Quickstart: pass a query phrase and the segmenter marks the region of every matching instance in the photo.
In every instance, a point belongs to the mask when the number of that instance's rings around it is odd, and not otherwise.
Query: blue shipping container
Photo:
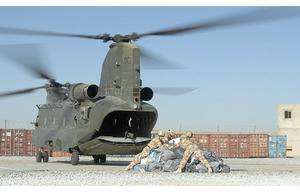
[[[286,156],[286,135],[269,135],[269,157],[280,158],[285,158]]]

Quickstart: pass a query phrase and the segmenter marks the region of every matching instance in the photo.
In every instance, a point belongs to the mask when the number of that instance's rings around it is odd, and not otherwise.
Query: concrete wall
[[[287,151],[287,156],[300,156],[300,104],[289,104],[285,105],[278,105],[278,134],[283,135],[287,135],[287,146],[292,146],[292,151]],[[291,113],[291,118],[285,118],[285,111],[290,111]]]
[[[288,104],[286,105],[278,105],[278,128],[280,129],[285,128],[283,129],[290,128],[300,128],[300,104]],[[291,113],[291,118],[285,118],[285,111],[290,111]]]

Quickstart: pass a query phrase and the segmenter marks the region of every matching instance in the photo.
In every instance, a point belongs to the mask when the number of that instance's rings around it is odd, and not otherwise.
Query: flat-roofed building
[[[287,137],[287,156],[300,156],[300,104],[281,104],[283,105],[278,105],[278,133],[281,135],[286,135]]]

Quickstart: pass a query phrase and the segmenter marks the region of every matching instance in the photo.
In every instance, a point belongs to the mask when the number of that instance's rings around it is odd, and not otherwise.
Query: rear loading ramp
[[[112,154],[114,155],[119,154],[136,154],[142,151],[143,148],[149,143],[151,139],[149,138],[144,137],[128,138],[120,137],[104,136],[100,136],[83,144],[79,145],[79,149],[81,154],[90,155]]]

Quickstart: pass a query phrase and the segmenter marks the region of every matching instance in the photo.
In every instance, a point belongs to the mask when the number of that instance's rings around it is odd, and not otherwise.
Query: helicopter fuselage
[[[47,103],[37,106],[39,110],[36,122],[36,127],[33,136],[33,144],[42,148],[48,148],[55,151],[70,152],[77,151],[81,154],[88,155],[113,154],[134,154],[138,153],[147,145],[150,140],[151,132],[157,120],[157,110],[149,104],[145,103],[141,97],[140,62],[140,53],[139,49],[135,44],[129,43],[114,43],[110,45],[110,50],[107,55],[103,64],[100,86],[81,84],[74,84],[67,87],[67,89],[51,87],[47,89]]]

